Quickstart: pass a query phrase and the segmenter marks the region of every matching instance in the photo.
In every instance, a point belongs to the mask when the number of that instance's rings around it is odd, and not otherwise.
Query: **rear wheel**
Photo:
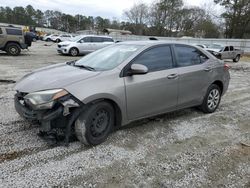
[[[211,84],[213,85],[210,85],[208,89],[205,97],[204,98],[202,105],[200,107],[203,112],[208,113],[212,113],[218,108],[221,98],[221,90],[219,86],[215,84]]]
[[[114,126],[114,110],[111,104],[107,103],[109,102],[102,101],[102,102],[97,103],[90,106],[87,110],[82,113],[76,121],[75,124],[75,131],[77,139],[82,143],[86,145],[97,145],[105,141],[109,134],[112,130]]]
[[[6,47],[6,51],[9,55],[16,56],[20,54],[21,50],[20,46],[18,44],[14,43],[9,43]]]
[[[60,39],[56,39],[56,43],[58,43],[62,41]]]
[[[240,59],[240,55],[237,55],[233,60],[233,62],[238,62]]]
[[[71,56],[77,56],[79,53],[78,49],[74,47],[70,49],[69,52]]]

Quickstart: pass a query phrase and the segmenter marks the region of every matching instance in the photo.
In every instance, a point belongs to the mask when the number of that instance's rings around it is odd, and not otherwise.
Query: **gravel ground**
[[[11,80],[17,81],[24,75],[37,68],[52,64],[80,58],[57,55],[55,49],[57,45],[45,46],[53,43],[35,42],[29,51],[24,51],[20,57],[10,57],[0,52],[0,183],[0,187],[51,187],[55,186],[66,187],[177,187],[250,187],[250,62],[228,63],[232,66],[231,73],[231,80],[228,92],[222,99],[221,104],[217,111],[212,114],[204,114],[198,110],[191,108],[145,120],[136,122],[121,129],[112,134],[106,142],[95,147],[86,147],[77,142],[71,142],[69,147],[50,147],[36,135],[38,125],[29,123],[20,118],[14,109],[13,100],[14,93],[13,89],[14,85]]]

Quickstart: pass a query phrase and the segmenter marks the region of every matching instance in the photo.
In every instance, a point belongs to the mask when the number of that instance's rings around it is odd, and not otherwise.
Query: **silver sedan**
[[[21,79],[16,85],[15,106],[18,113],[23,117],[40,122],[40,135],[44,137],[49,138],[55,143],[57,138],[55,129],[60,129],[64,130],[65,140],[67,144],[70,136],[75,135],[83,144],[90,145],[96,145],[102,143],[108,136],[111,131],[136,120],[189,107],[198,106],[204,113],[212,113],[218,108],[222,95],[226,92],[229,84],[230,75],[228,70],[229,66],[209,53],[198,47],[186,44],[170,43],[159,41],[138,41],[134,42],[121,42],[99,50],[88,55],[77,61],[57,64],[37,70]]]

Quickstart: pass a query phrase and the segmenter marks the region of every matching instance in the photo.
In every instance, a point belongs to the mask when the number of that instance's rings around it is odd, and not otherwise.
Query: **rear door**
[[[175,109],[177,104],[177,100],[178,92],[177,94],[178,84],[178,76],[174,67],[171,47],[167,45],[152,48],[147,50],[135,58],[132,62],[132,64],[140,64],[144,65],[148,67],[149,73],[141,75],[125,76],[124,79],[126,91],[127,106],[127,110],[128,118],[132,120],[165,112],[165,111]],[[129,68],[131,65],[129,63]]]
[[[178,45],[180,44],[174,46],[177,63],[179,79],[178,98],[178,107],[187,107],[199,104],[202,100],[207,90],[209,81],[210,81],[209,77],[211,76],[213,69],[212,64],[209,63],[209,58],[199,50],[195,47],[184,45]]]
[[[0,26],[0,48],[4,46],[5,42],[5,36],[7,35],[5,35],[3,30]]]
[[[104,47],[104,43],[102,42],[104,42],[102,37],[92,37],[92,46],[94,51],[100,49]]]
[[[230,58],[228,59],[234,59],[236,57],[236,53],[233,46],[230,46]]]

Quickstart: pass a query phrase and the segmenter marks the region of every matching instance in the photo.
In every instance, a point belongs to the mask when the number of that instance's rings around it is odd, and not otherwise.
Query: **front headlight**
[[[53,107],[55,100],[68,94],[68,93],[66,90],[62,89],[55,89],[51,90],[48,90],[36,92],[28,94],[24,97],[25,102],[29,105],[31,105],[33,109],[37,110],[38,109],[50,109]]]
[[[68,44],[64,44],[66,45],[61,45],[61,47],[66,47],[70,45]]]

